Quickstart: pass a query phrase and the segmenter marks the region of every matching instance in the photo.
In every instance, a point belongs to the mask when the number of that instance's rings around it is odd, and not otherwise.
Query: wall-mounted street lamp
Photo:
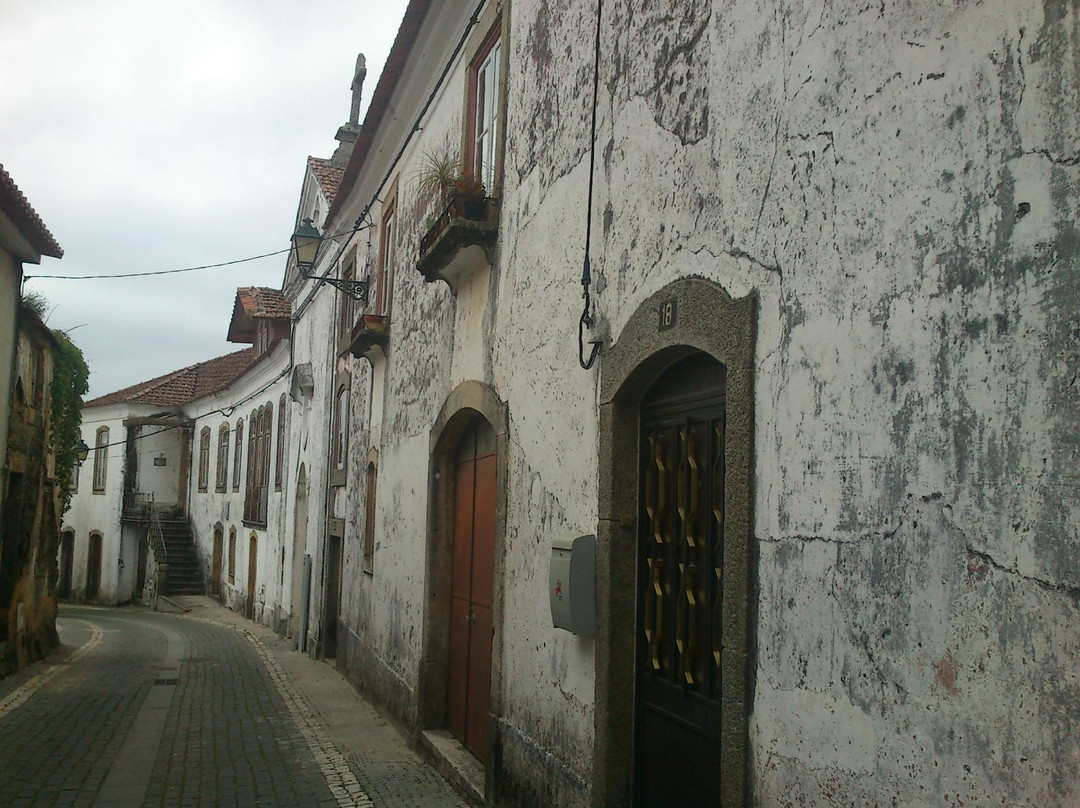
[[[311,218],[305,218],[295,233],[291,236],[293,254],[300,274],[303,278],[311,279],[318,283],[328,284],[340,290],[356,301],[366,302],[368,293],[368,284],[366,280],[344,280],[327,276],[313,276],[313,270],[324,240],[313,224]]]
[[[88,457],[89,452],[89,448],[83,439],[81,437],[75,447],[75,451],[77,463],[81,467]]]

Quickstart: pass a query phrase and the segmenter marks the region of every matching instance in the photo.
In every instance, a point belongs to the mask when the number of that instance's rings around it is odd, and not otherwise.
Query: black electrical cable
[[[113,279],[154,276],[183,273],[229,266],[287,253],[290,249],[284,249],[249,257],[208,265],[169,270],[116,274],[80,275],[57,275],[29,274],[24,276],[25,279],[53,279],[76,280],[101,279]]]
[[[584,307],[579,322],[578,334],[579,350],[579,363],[583,369],[589,370],[595,362],[600,348],[600,342],[593,342],[590,356],[585,359],[584,342],[584,329],[593,325],[593,318],[591,314],[591,297],[590,293],[591,275],[590,249],[592,218],[598,97],[599,67],[601,48],[601,20],[602,0],[598,0],[594,54],[594,69],[593,96],[591,120],[589,174],[585,244],[585,251],[581,281],[583,289]]]

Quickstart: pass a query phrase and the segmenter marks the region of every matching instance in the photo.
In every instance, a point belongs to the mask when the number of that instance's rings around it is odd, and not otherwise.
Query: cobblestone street
[[[203,598],[191,599],[192,612],[171,616],[137,608],[62,607],[59,624],[62,648],[44,662],[0,682],[0,806],[64,806],[404,806],[436,808],[467,805],[454,789],[407,748],[404,736],[377,713],[330,667],[291,650],[286,641]]]

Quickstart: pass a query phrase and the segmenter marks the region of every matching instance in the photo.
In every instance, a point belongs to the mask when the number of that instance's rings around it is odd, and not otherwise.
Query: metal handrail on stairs
[[[168,572],[169,566],[167,549],[165,543],[158,510],[151,505],[149,509],[148,542],[154,564],[154,572],[150,579],[152,586],[151,604],[156,610],[158,597],[168,593]]]
[[[164,540],[163,533],[159,516],[157,509],[151,506],[150,511],[150,520],[148,534],[149,543],[157,564],[168,563],[167,549]]]

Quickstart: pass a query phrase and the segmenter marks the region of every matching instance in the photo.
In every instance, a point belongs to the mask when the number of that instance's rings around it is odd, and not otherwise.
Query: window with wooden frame
[[[346,471],[348,444],[348,415],[349,385],[345,383],[339,383],[334,401],[333,430],[333,437],[331,449],[331,485],[341,486],[346,484]]]
[[[357,317],[359,303],[353,299],[351,295],[343,291],[338,296],[340,306],[339,311],[338,333],[339,337],[346,338],[350,336]],[[351,283],[356,280],[356,247],[350,247],[342,261],[340,277],[342,281]]]
[[[284,459],[286,411],[286,397],[283,392],[279,398],[278,409],[278,415],[275,462],[275,489],[279,491],[282,489]]]
[[[227,422],[220,426],[217,453],[216,480],[216,492],[225,492],[227,488],[228,480],[229,442],[229,426]]]
[[[230,527],[229,535],[228,554],[228,565],[227,572],[228,582],[232,585],[235,581],[236,538],[236,531],[235,527]]]
[[[253,410],[249,415],[248,422],[247,453],[247,464],[243,522],[248,523],[253,522],[257,509],[254,504],[254,494],[258,460],[258,436],[260,432],[258,410]]]
[[[391,202],[385,207],[380,232],[380,255],[372,313],[386,317],[390,312],[392,286],[393,282],[396,251],[396,206]],[[369,291],[369,301],[373,300]]]
[[[210,447],[210,440],[211,432],[209,427],[204,427],[200,433],[200,440],[198,470],[198,488],[199,492],[206,492],[208,488],[208,478]]]
[[[252,413],[249,419],[248,459],[249,465],[247,477],[248,483],[245,497],[244,516],[244,523],[262,528],[266,526],[268,499],[270,463],[271,427],[273,416],[273,405],[269,402]]]
[[[261,507],[261,522],[265,524],[270,480],[272,439],[274,408],[272,402],[267,402],[263,408],[263,432],[262,455],[262,491],[260,492],[262,500]]]
[[[234,458],[234,462],[232,482],[232,491],[239,492],[241,473],[244,424],[242,417],[237,420],[235,431],[234,450],[233,454]]]
[[[497,173],[497,156],[503,111],[501,101],[501,19],[490,28],[470,64],[468,74],[465,164],[482,183],[488,195],[493,195],[496,189]]]
[[[94,457],[93,480],[93,493],[98,494],[104,493],[107,479],[107,452],[109,441],[109,427],[101,427],[96,431]]]

